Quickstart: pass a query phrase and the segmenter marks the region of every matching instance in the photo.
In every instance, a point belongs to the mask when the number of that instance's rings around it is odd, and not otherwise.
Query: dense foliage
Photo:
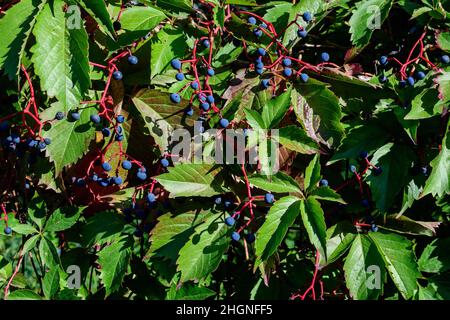
[[[450,202],[450,138],[447,107],[450,100],[450,1],[334,0],[263,1],[259,0],[18,0],[0,2],[0,224],[0,296],[11,299],[450,299]],[[245,129],[246,155],[255,147],[254,132],[273,130],[258,147],[259,159],[256,163],[212,161],[176,160],[172,151],[175,130],[183,128],[202,137],[200,155],[209,156],[220,154],[214,143],[230,129]],[[279,170],[274,170],[272,158],[278,159]]]

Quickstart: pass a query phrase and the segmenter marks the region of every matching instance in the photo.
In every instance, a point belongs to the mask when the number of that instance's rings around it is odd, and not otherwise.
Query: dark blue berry
[[[293,72],[291,68],[285,68],[283,72],[283,75],[286,77],[288,77],[292,76]]]
[[[120,123],[124,123],[125,121],[125,117],[122,115],[118,115],[116,118],[117,122]]]
[[[90,116],[91,123],[92,122],[96,124],[99,124],[101,121],[101,119],[99,115],[98,114],[94,114]]]
[[[368,152],[366,151],[361,151],[359,155],[360,158],[365,159],[368,157]]]
[[[195,81],[191,83],[191,87],[192,89],[197,90],[199,89],[199,83],[196,81]]]
[[[303,73],[301,73],[300,78],[302,81],[302,82],[306,83],[309,79],[309,76],[307,74]]]
[[[258,22],[257,21],[254,17],[249,17],[248,19],[248,23],[252,25],[254,25]]]
[[[102,133],[105,137],[109,137],[111,134],[111,132],[109,128],[104,128],[102,129]]]
[[[104,162],[102,165],[103,170],[108,171],[109,171],[113,168],[111,166],[108,162]]]
[[[192,116],[194,114],[194,110],[193,109],[189,107],[190,108],[186,108],[184,113],[188,116]]]
[[[261,56],[265,56],[266,54],[266,50],[263,48],[258,48],[257,50],[257,54]]]
[[[255,240],[256,239],[255,234],[251,233],[249,233],[248,235],[247,233],[246,239],[248,243],[253,243]]]
[[[258,28],[255,28],[253,31],[254,35],[259,38],[260,37],[263,35],[263,31]]]
[[[380,64],[384,66],[388,64],[388,57],[386,56],[381,56],[379,60]]]
[[[49,138],[44,138],[44,142],[46,145],[50,145],[51,143],[51,139]]]
[[[312,15],[311,13],[307,11],[307,13],[306,11],[303,15],[303,20],[306,22],[310,22],[312,19]]]
[[[270,80],[268,79],[263,79],[261,82],[262,87],[266,89],[270,87]]]
[[[147,174],[144,172],[140,172],[139,170],[136,175],[138,179],[143,180],[143,181],[147,179]]]
[[[119,176],[117,176],[113,178],[113,180],[114,184],[119,185],[121,185],[123,183],[123,179]]]
[[[10,227],[6,227],[4,230],[4,233],[8,235],[12,233],[12,229]]]
[[[58,120],[63,120],[65,116],[63,112],[57,112],[55,116],[55,119]]]
[[[126,160],[122,162],[122,168],[126,170],[130,170],[132,167],[132,162],[131,162],[127,160]]]
[[[206,39],[202,41],[202,43],[205,48],[210,48],[210,41]]]
[[[222,118],[219,122],[220,126],[223,128],[227,128],[229,125],[229,120],[228,120],[224,118]]]
[[[321,181],[320,179],[319,186],[328,186],[329,184],[328,180],[324,179],[322,179]]]
[[[330,58],[329,54],[327,52],[323,52],[320,57],[321,59],[321,61],[326,62],[328,62]]]
[[[76,112],[72,112],[71,115],[71,119],[76,121],[80,119],[80,113]]]
[[[363,199],[361,202],[361,205],[366,208],[369,207],[370,203],[367,199]]]
[[[214,202],[215,202],[216,205],[220,205],[222,202],[222,198],[221,197],[217,197]]]
[[[173,68],[178,70],[181,69],[182,65],[182,64],[179,59],[175,59],[171,61],[171,65]]]
[[[156,202],[156,198],[155,194],[151,193],[148,193],[146,198],[149,203],[151,203]]]
[[[414,78],[410,76],[410,77],[407,78],[407,84],[412,87],[413,85],[414,87],[415,82]]]
[[[214,69],[210,68],[207,70],[208,77],[209,76],[211,77],[215,75],[215,73]]]
[[[380,75],[379,79],[380,83],[386,83],[388,80],[386,76],[384,75]]]
[[[201,108],[204,109],[202,110],[206,112],[207,111],[210,109],[210,104],[205,102],[201,104]]]
[[[240,237],[239,233],[235,232],[233,232],[231,236],[231,238],[235,241],[239,241],[240,239]]]
[[[235,223],[235,219],[231,216],[227,217],[225,220],[225,224],[228,226],[233,226]]]
[[[138,58],[135,56],[132,55],[128,57],[128,62],[132,65],[137,65],[138,63]]]
[[[168,160],[166,159],[162,159],[161,161],[161,165],[164,167],[168,167],[170,164]]]
[[[283,59],[282,64],[284,67],[290,67],[292,64],[292,60],[288,58],[284,58],[286,59]]]
[[[176,93],[172,93],[170,96],[170,100],[174,103],[180,103],[181,99],[181,97]]]
[[[122,80],[123,79],[123,75],[122,72],[121,72],[117,70],[117,72],[116,70],[113,74],[113,78],[118,81]]]
[[[351,164],[349,168],[352,173],[356,173],[357,172],[357,168],[353,165],[352,166]]]
[[[417,72],[416,76],[418,80],[423,80],[426,76],[424,72],[420,71],[418,72]]]
[[[306,38],[308,33],[307,32],[306,30],[299,29],[297,33],[300,38]]]
[[[376,176],[378,176],[382,174],[382,169],[381,167],[377,167],[373,169],[373,174]]]
[[[264,199],[267,204],[272,204],[275,200],[275,198],[273,194],[269,193],[267,193],[266,195],[265,193]]]
[[[183,81],[185,79],[185,75],[184,74],[180,72],[181,73],[177,73],[176,78],[177,81]]]
[[[448,64],[450,61],[450,57],[447,55],[443,55],[441,58],[441,62],[445,64]]]

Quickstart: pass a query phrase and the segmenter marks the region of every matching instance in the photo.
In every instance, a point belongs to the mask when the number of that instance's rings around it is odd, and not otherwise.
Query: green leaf
[[[31,59],[34,64],[34,70],[39,77],[42,90],[46,91],[49,97],[56,97],[60,103],[63,111],[67,111],[77,106],[82,98],[86,95],[90,86],[89,67],[88,35],[82,23],[78,26],[72,26],[73,21],[82,21],[80,16],[74,16],[78,11],[71,13],[63,11],[64,2],[61,0],[54,0],[53,5],[46,4],[44,8],[39,15],[33,33],[36,39],[36,43],[31,50],[33,54]]]
[[[341,196],[332,189],[326,186],[322,186],[311,191],[310,195],[317,199],[322,200],[337,202],[344,204],[346,204],[346,203],[341,197]]]
[[[179,104],[175,104],[170,101],[170,94],[156,90],[143,89],[133,98],[133,102],[143,119],[153,138],[162,150],[166,150],[168,147],[174,130],[181,128],[191,130],[193,129],[195,120],[199,117],[198,109],[194,107],[194,115],[189,117],[190,116],[185,115],[185,111],[189,104],[189,102],[183,99]]]
[[[371,160],[372,165],[381,166],[382,170],[381,174],[376,176],[372,172],[367,179],[367,183],[369,184],[371,191],[373,200],[374,200],[378,209],[385,212],[389,209],[398,194],[404,187],[408,180],[408,171],[411,166],[414,156],[410,148],[404,145],[395,145],[392,143],[388,143],[376,152]]]
[[[262,117],[257,111],[249,109],[244,109],[245,115],[246,115],[246,119],[253,129],[267,129],[266,125]]]
[[[300,193],[301,195],[301,190],[299,185],[293,178],[286,174],[282,172],[278,172],[272,176],[268,176],[257,174],[252,175],[248,179],[250,183],[258,188],[262,189],[266,191],[278,193],[289,193],[287,192]]]
[[[302,220],[309,237],[310,242],[313,244],[323,257],[327,260],[326,243],[326,226],[325,222],[324,213],[319,202],[313,197],[308,197],[306,200],[301,202],[300,208]]]
[[[201,164],[193,164],[188,163],[184,164],[179,164],[174,167],[169,168],[169,172],[155,177],[156,180],[169,192],[171,197],[182,197],[201,196],[208,197],[226,192],[227,188],[223,186],[224,175],[221,167],[215,165]]]
[[[298,152],[304,154],[313,154],[318,152],[319,147],[316,141],[309,137],[305,130],[294,125],[284,127],[278,130],[279,134],[278,138],[280,143],[281,144],[290,150]]]
[[[286,235],[288,229],[294,222],[300,211],[300,205],[301,201],[299,198],[292,196],[286,196],[276,201],[269,211],[262,226],[258,230],[256,234],[255,251],[257,259],[255,262],[255,268],[256,268],[274,254]]]
[[[115,242],[101,250],[98,255],[98,261],[101,267],[101,278],[106,290],[106,296],[108,296],[119,289],[121,285],[129,264],[131,256],[131,243],[126,239],[122,239]]]
[[[351,17],[349,22],[350,26],[351,42],[359,48],[363,48],[369,43],[374,30],[381,28],[381,25],[387,17],[393,3],[393,0],[365,0],[357,3]],[[379,22],[380,26],[375,24]]]
[[[328,257],[327,262],[321,255],[320,264],[324,266],[332,263],[339,259],[350,247],[356,235],[356,230],[354,226],[349,222],[345,221],[344,222],[340,222],[334,225],[327,230],[327,249]]]
[[[386,273],[383,260],[376,247],[366,235],[358,234],[353,241],[352,245],[345,261],[344,268],[346,284],[350,292],[351,297],[355,300],[375,300],[382,294],[382,286],[386,277]],[[370,269],[373,268],[380,271],[379,278],[377,279],[378,274]]]
[[[442,104],[438,104],[439,100],[438,95],[438,91],[433,88],[429,89],[425,89],[416,95],[411,102],[411,109],[404,117],[405,120],[415,120],[426,119],[434,116],[439,114],[442,110]],[[447,75],[447,80],[444,76],[438,77],[438,82],[441,86],[440,85],[440,90],[446,90],[445,86],[450,84],[449,78]]]
[[[317,183],[320,181],[321,177],[320,171],[321,173],[320,157],[319,155],[315,155],[308,165],[305,171],[304,185],[304,189],[308,191],[309,191],[317,187]]]
[[[175,287],[173,291],[168,293],[167,300],[204,300],[217,294],[215,292],[205,287],[200,287],[191,283],[184,283],[182,287],[178,289]]]
[[[291,100],[291,89],[288,90],[275,98],[268,101],[264,106],[262,112],[262,118],[265,124],[265,129],[271,129],[276,127],[283,119],[290,106]]]
[[[346,135],[338,149],[331,159],[327,164],[329,165],[337,161],[350,158],[357,158],[362,151],[366,151],[370,153],[378,149],[383,146],[388,138],[388,132],[384,128],[373,122],[371,122],[364,125],[355,127]]]
[[[218,267],[222,259],[223,254],[227,251],[231,239],[230,234],[232,229],[228,228],[226,224],[221,221],[219,215],[212,215],[202,224],[196,227],[194,235],[193,233],[188,242],[181,248],[177,262],[177,270],[181,272],[181,281],[195,280],[199,281],[205,278]]]
[[[181,29],[175,28],[169,25],[159,31],[151,40],[151,76],[152,80],[156,76],[171,68],[171,61],[175,58],[183,57],[185,53],[185,49],[187,48],[184,34]]]
[[[323,136],[327,139],[332,138],[332,143],[337,145],[340,141],[344,132],[343,126],[340,121],[342,116],[341,112],[341,108],[338,97],[328,88],[326,84],[314,79],[310,79],[308,83],[302,84],[296,83],[296,89],[306,101],[309,106],[313,109],[314,114],[320,116],[320,130]]]
[[[117,46],[121,47],[129,45],[145,36],[163,21],[167,16],[161,11],[152,7],[135,6],[124,10],[121,16],[120,21],[122,29],[118,34],[118,38],[117,42],[109,46],[114,50]]]
[[[62,231],[68,229],[74,225],[78,220],[83,209],[83,207],[61,207],[54,211],[48,219],[45,226],[45,231]]]
[[[8,300],[44,300],[43,298],[31,290],[27,289],[23,289],[25,290],[16,290],[10,293],[8,297]]]
[[[437,43],[441,50],[448,52],[450,52],[450,32],[446,31],[448,32],[437,32],[436,35],[436,39]]]
[[[95,128],[90,123],[90,115],[96,113],[96,108],[85,108],[79,111],[81,118],[77,121],[69,121],[66,119],[53,123],[51,127],[48,131],[44,132],[45,136],[51,139],[52,143],[46,147],[46,154],[55,165],[55,174],[58,175],[62,171],[64,167],[74,164],[88,151],[88,147],[93,139],[95,138]]]
[[[60,280],[59,269],[55,267],[56,268],[51,268],[45,275],[43,279],[42,286],[43,292],[46,298],[50,300],[59,290],[59,282]]]
[[[9,9],[5,13],[0,19],[0,33],[2,38],[0,44],[0,70],[4,70],[5,74],[7,74],[10,80],[17,78],[19,72],[21,61],[23,57],[27,41],[40,11],[46,1],[40,0],[22,0],[14,5]]]
[[[387,215],[384,220],[384,223],[382,227],[384,229],[404,234],[415,235],[430,236],[435,236],[436,230],[440,224],[440,222],[434,222],[416,221],[404,216],[397,217],[396,215]]]
[[[161,257],[169,259],[175,262],[177,259],[178,253],[183,246],[188,242],[189,238],[193,233],[197,226],[204,222],[205,218],[209,215],[210,211],[204,211],[194,210],[175,215],[168,213],[159,217],[156,226],[152,229],[150,238],[151,244],[150,248],[145,257]]]
[[[114,38],[115,32],[113,25],[104,0],[76,0],[90,16],[95,19],[101,29],[106,33],[112,38]]]
[[[86,225],[83,225],[81,232],[82,242],[85,246],[89,247],[95,244],[103,244],[114,239],[118,239],[125,226],[123,219],[119,214],[112,212],[100,212],[87,219]]]
[[[450,253],[448,249],[450,244],[450,237],[445,239],[436,239],[427,246],[422,253],[418,261],[419,270],[423,272],[434,273],[441,273],[450,270]]]
[[[190,0],[157,0],[156,3],[158,7],[169,10],[177,12],[183,11],[181,12],[188,12],[188,13],[192,11],[192,1]]]
[[[449,174],[450,170],[450,124],[449,124],[444,138],[441,145],[441,150],[437,156],[430,163],[432,171],[429,177],[426,182],[422,195],[422,197],[428,194],[441,197],[445,194],[450,194],[450,178]]]
[[[384,260],[390,276],[397,288],[405,299],[410,299],[418,288],[417,279],[420,275],[412,247],[411,241],[401,236],[390,233],[370,232],[369,236],[376,246]]]
[[[41,259],[43,264],[49,268],[53,268],[60,264],[60,260],[55,246],[47,237],[43,236],[42,235],[39,247],[39,251]]]
[[[38,241],[41,239],[41,235],[37,234],[28,239],[25,243],[22,249],[21,254],[24,255],[31,250],[36,247]]]
[[[28,235],[33,234],[38,232],[38,230],[34,227],[32,225],[26,224],[22,224],[18,221],[17,220],[15,221],[9,221],[9,225],[13,231],[14,232],[23,235]]]

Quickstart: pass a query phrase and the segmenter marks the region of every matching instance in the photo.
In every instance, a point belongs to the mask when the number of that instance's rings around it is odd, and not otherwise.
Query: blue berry
[[[321,57],[320,55],[322,61],[324,62],[328,62],[330,58],[329,54],[326,52],[321,53]]]
[[[210,48],[210,41],[205,39],[202,43],[205,48]]]
[[[201,107],[205,112],[209,110],[210,108],[210,104],[205,102],[201,104]]]
[[[361,202],[361,205],[366,208],[369,207],[370,203],[367,199],[363,199]]]
[[[376,176],[378,176],[382,174],[382,169],[379,165],[379,167],[377,167],[373,170],[373,174]]]
[[[128,57],[128,62],[132,65],[137,65],[138,63],[138,58],[135,56],[132,55]]]
[[[171,65],[173,68],[178,70],[181,69],[182,65],[182,64],[179,59],[174,59],[171,61]]]
[[[380,83],[386,83],[388,80],[386,76],[384,75],[380,75],[379,79]]]
[[[225,224],[228,226],[233,226],[235,223],[235,219],[231,216],[227,217],[225,220]]]
[[[108,162],[104,162],[102,165],[103,170],[108,171],[109,171],[113,168],[111,166]]]
[[[418,80],[421,80],[425,78],[425,76],[426,76],[424,72],[420,71],[418,72],[417,72],[416,76]]]
[[[406,86],[406,81],[405,80],[401,80],[400,82],[399,80],[399,84],[400,88],[405,88]]]
[[[180,103],[181,101],[181,97],[176,93],[172,93],[170,96],[170,100],[174,103]]]
[[[306,11],[303,15],[303,20],[306,22],[310,22],[312,19],[312,15],[311,13],[307,11],[307,13]]]
[[[253,31],[254,35],[259,38],[260,37],[263,35],[263,31],[258,28],[255,28]]]
[[[168,160],[166,159],[162,159],[161,161],[161,165],[164,167],[168,167],[170,164]]]
[[[147,179],[147,174],[145,172],[141,172],[139,171],[136,175],[138,179],[143,180],[143,181]]]
[[[356,173],[357,171],[356,167],[354,165],[350,165],[350,167],[349,168],[352,173]]]
[[[215,75],[215,73],[214,69],[210,68],[207,70],[208,77],[209,76],[211,77]]]
[[[293,72],[291,68],[285,68],[283,72],[283,75],[287,77],[293,76],[292,75]]]
[[[292,64],[292,60],[288,58],[284,58],[286,59],[283,59],[282,64],[284,67],[290,67]]]
[[[38,148],[41,150],[45,149],[46,147],[45,141],[44,143],[43,141],[38,143]]]
[[[113,178],[113,180],[114,184],[119,185],[121,185],[123,183],[123,179],[119,176],[117,176]]]
[[[268,29],[266,28],[268,27],[266,23],[261,23],[260,26],[260,28],[264,29]]]
[[[184,74],[180,72],[181,73],[177,73],[176,78],[177,81],[183,81],[185,79],[185,75]]]
[[[214,96],[210,95],[208,96],[207,97],[207,101],[211,104],[213,104],[215,101]]]
[[[125,137],[124,136],[123,134],[118,134],[115,136],[115,140],[119,142],[123,141]]]
[[[192,116],[194,114],[194,110],[191,108],[186,108],[184,112],[187,116]]]
[[[235,232],[233,232],[231,236],[231,238],[235,241],[239,241],[240,239],[240,237],[239,233]]]
[[[254,25],[258,22],[257,21],[254,17],[249,17],[248,19],[248,23],[252,25]]]
[[[125,117],[122,115],[118,115],[116,118],[117,122],[120,123],[124,123],[125,121]]]
[[[264,73],[264,69],[262,68],[258,68],[257,67],[256,72],[258,75],[262,75]]]
[[[122,80],[123,79],[123,75],[122,72],[118,71],[115,71],[113,74],[113,78],[118,81]]]
[[[156,198],[155,194],[151,193],[148,193],[146,198],[149,203],[153,203],[156,202]]]
[[[258,69],[264,69],[264,63],[261,62],[257,62],[255,66],[257,70]]]
[[[378,226],[376,224],[372,224],[371,227],[371,231],[373,232],[377,232],[378,230]]]
[[[101,121],[101,119],[99,115],[98,114],[94,114],[90,116],[91,123],[92,122],[96,124],[99,124]]]
[[[232,202],[228,200],[225,200],[224,203],[224,207],[228,209],[229,208],[232,206]]]
[[[413,85],[414,87],[415,82],[414,78],[410,76],[410,77],[407,78],[407,84],[412,87]]]
[[[386,56],[381,56],[379,60],[380,64],[384,66],[388,64],[388,57]]]
[[[300,79],[305,83],[309,80],[309,76],[307,74],[303,73],[300,75]]]
[[[223,128],[227,128],[229,125],[229,120],[228,120],[224,118],[222,118],[219,122],[220,126]]]
[[[366,151],[361,151],[359,155],[361,157],[359,158],[366,159],[368,156],[368,152]]]
[[[266,54],[266,50],[263,48],[258,48],[257,51],[258,55],[263,56],[267,55]]]
[[[71,119],[76,121],[80,119],[80,113],[76,112],[72,112],[71,115]]]
[[[4,233],[8,235],[12,233],[12,229],[10,227],[6,227],[4,230]]]
[[[299,29],[297,33],[297,35],[301,38],[306,38],[308,34],[306,30]]]
[[[49,138],[44,138],[44,142],[46,145],[50,145],[51,143],[51,139]]]
[[[266,195],[265,193],[264,199],[267,204],[272,204],[275,200],[275,198],[273,194],[269,193],[267,193]]]
[[[122,168],[126,170],[130,170],[132,167],[132,162],[131,162],[127,160],[126,160],[122,162]]]
[[[197,90],[199,89],[199,83],[196,81],[195,81],[191,83],[191,87],[192,89]]]
[[[319,186],[328,186],[329,184],[328,180],[324,179],[322,179],[321,181],[320,179]]]
[[[222,202],[222,198],[221,197],[217,197],[214,202],[215,202],[216,205],[220,205]]]
[[[76,184],[78,187],[82,187],[86,186],[86,181],[82,178],[80,178],[76,180]]]
[[[109,137],[111,134],[111,132],[109,128],[104,128],[102,129],[102,133],[105,137]]]
[[[268,79],[263,79],[261,82],[262,87],[266,89],[270,87],[270,80]]]
[[[55,116],[55,119],[58,120],[63,120],[65,116],[63,112],[57,112]]]
[[[253,243],[256,239],[255,234],[251,233],[249,233],[246,237],[247,242],[249,243]]]
[[[450,61],[450,57],[447,55],[443,55],[441,58],[441,62],[445,64],[448,64]]]

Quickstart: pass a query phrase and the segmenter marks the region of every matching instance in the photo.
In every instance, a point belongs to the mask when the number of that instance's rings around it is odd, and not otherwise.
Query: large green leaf
[[[124,220],[121,216],[116,213],[112,212],[100,212],[87,219],[87,223],[83,225],[81,232],[82,242],[85,246],[89,247],[95,244],[102,244],[119,238],[125,226]]]
[[[57,292],[59,289],[59,283],[60,279],[59,268],[54,267],[56,268],[51,268],[45,275],[42,282],[44,296],[48,299],[51,299]]]
[[[60,264],[60,260],[55,246],[50,240],[50,239],[45,236],[42,236],[39,247],[39,251],[41,259],[43,264],[49,268],[53,268]]]
[[[41,81],[41,88],[51,97],[56,97],[60,103],[62,111],[67,111],[77,106],[90,87],[89,66],[88,36],[83,24],[75,27],[70,25],[69,17],[72,21],[76,20],[72,15],[80,13],[76,12],[70,14],[63,11],[64,4],[62,0],[55,0],[52,5],[46,4],[38,17],[33,33],[36,39],[36,43],[31,50],[33,52],[32,61],[34,64],[34,69]],[[81,21],[81,15],[77,17]]]
[[[44,133],[45,137],[51,138],[52,143],[46,147],[46,154],[55,165],[55,174],[57,175],[62,171],[64,167],[74,164],[87,152],[89,144],[95,137],[95,128],[89,123],[90,115],[97,111],[93,108],[87,108],[80,110],[80,120],[76,121],[69,121],[66,119],[53,123],[50,129]]]
[[[319,202],[313,197],[308,197],[306,200],[301,202],[300,208],[302,220],[309,237],[310,241],[316,248],[327,261],[326,234],[326,226],[325,222],[324,213]]]
[[[184,283],[181,288],[178,289],[177,286],[173,286],[168,293],[167,298],[169,300],[203,300],[216,294],[215,292],[205,287],[200,287],[197,285],[190,283]]]
[[[424,272],[435,273],[439,273],[447,271],[450,269],[450,253],[448,249],[450,244],[450,237],[445,239],[436,239],[425,248],[423,252],[418,261],[420,271]]]
[[[316,184],[320,181],[321,177],[321,170],[320,159],[319,155],[315,155],[308,165],[305,171],[304,185],[304,189],[308,191],[309,191],[317,187]]]
[[[226,192],[227,189],[224,185],[224,176],[221,167],[213,165],[203,164],[193,164],[188,163],[184,164],[179,164],[169,169],[169,172],[155,177],[155,178],[165,189],[171,193],[170,197],[182,197],[201,196],[208,197]]]
[[[181,29],[174,28],[171,26],[166,26],[156,34],[156,36],[151,39],[151,79],[162,73],[170,67],[170,62],[175,58],[179,58],[184,56],[186,47],[185,38]]]
[[[114,30],[110,15],[109,14],[104,0],[76,0],[89,14],[93,18],[94,18],[102,30],[113,38],[115,34],[115,30]]]
[[[393,3],[393,0],[365,0],[357,3],[356,8],[352,13],[349,23],[352,43],[359,48],[365,47],[369,42],[374,30],[381,28],[381,25],[387,17]]]
[[[43,6],[46,1],[42,0],[22,0],[11,7],[0,19],[0,32],[1,36],[0,47],[0,70],[3,70],[11,80],[17,77],[22,58],[24,54],[25,46],[38,15]]]
[[[28,289],[25,289],[21,290],[16,290],[12,292],[11,293],[8,297],[8,300],[44,300],[44,299],[33,291]]]
[[[412,247],[411,241],[399,235],[390,233],[370,232],[369,236],[376,246],[384,260],[390,276],[397,288],[405,299],[410,299],[418,288],[417,279],[420,275]]]
[[[83,209],[83,207],[61,207],[51,214],[46,223],[45,227],[45,231],[62,231],[68,229],[74,225],[78,220]]]
[[[352,245],[345,261],[344,267],[346,284],[350,292],[351,297],[356,300],[375,300],[381,295],[386,273],[384,262],[376,247],[368,237],[359,233],[353,241]]]
[[[151,244],[150,248],[145,257],[161,257],[169,259],[175,262],[179,251],[185,244],[194,231],[196,226],[204,222],[204,220],[208,215],[210,211],[191,211],[174,215],[170,213],[165,214],[159,217],[157,225],[152,229],[150,238]]]
[[[268,176],[257,174],[255,174],[249,177],[249,182],[253,185],[257,187],[266,191],[272,192],[285,193],[292,192],[297,193],[301,193],[301,190],[298,184],[293,178],[286,174],[282,172],[278,172],[272,176]]]
[[[262,112],[262,118],[265,124],[265,129],[270,129],[274,128],[281,122],[289,108],[291,101],[291,91],[290,89],[275,98],[268,101],[264,106]]]
[[[270,209],[263,224],[256,233],[255,252],[257,259],[255,263],[255,268],[274,254],[286,235],[288,229],[294,222],[300,211],[300,204],[301,200],[299,198],[292,196],[289,196],[278,199]]]
[[[327,230],[327,248],[328,258],[326,262],[324,258],[325,257],[321,257],[320,262],[321,265],[326,265],[332,263],[341,257],[348,249],[351,245],[356,235],[355,233],[356,231],[355,227],[349,222],[344,221],[336,224],[331,227]]]
[[[441,150],[437,156],[430,163],[432,171],[429,177],[426,182],[422,196],[426,195],[431,193],[434,196],[439,195],[437,196],[441,197],[445,194],[450,194],[450,128],[450,124],[449,124],[444,138],[441,145]]]
[[[205,222],[197,227],[187,243],[181,248],[177,262],[177,270],[181,272],[181,281],[196,280],[200,281],[206,277],[217,268],[221,261],[223,255],[227,250],[231,239],[230,235],[231,229],[221,220],[219,215],[211,215]]]
[[[403,145],[395,145],[391,143],[388,143],[377,151],[372,158],[371,163],[382,168],[382,173],[379,175],[370,174],[367,180],[372,193],[372,197],[376,204],[377,208],[384,212],[388,210],[394,201],[396,197],[408,181],[408,171],[411,166],[414,156],[410,148]]]
[[[304,154],[313,154],[318,152],[319,147],[316,141],[309,137],[305,130],[294,125],[284,127],[278,130],[279,135],[278,137],[280,144],[284,146],[290,150],[298,152]]]
[[[98,255],[98,261],[101,267],[101,278],[106,290],[106,296],[108,296],[119,289],[128,267],[131,256],[131,245],[129,239],[123,239],[115,242],[101,250]]]
[[[165,150],[171,142],[170,138],[171,138],[175,129],[192,129],[195,121],[198,117],[199,113],[197,108],[194,108],[194,116],[186,116],[185,111],[189,103],[184,99],[178,104],[171,103],[169,93],[165,93],[157,90],[142,89],[133,99],[134,104],[142,116],[142,117],[152,136],[161,149]]]

